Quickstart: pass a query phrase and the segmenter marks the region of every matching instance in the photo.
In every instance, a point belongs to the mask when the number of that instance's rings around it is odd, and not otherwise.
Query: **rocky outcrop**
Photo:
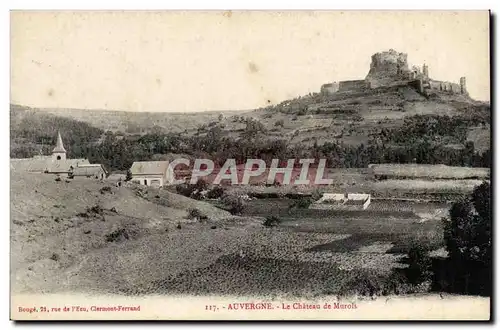
[[[372,88],[379,86],[386,85],[392,82],[403,80],[407,80],[410,72],[408,65],[407,57],[407,53],[400,53],[392,49],[388,51],[380,52],[372,55],[369,74],[366,76],[366,80],[371,84]]]

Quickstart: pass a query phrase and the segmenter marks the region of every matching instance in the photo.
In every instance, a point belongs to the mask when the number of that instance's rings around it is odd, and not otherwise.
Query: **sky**
[[[458,82],[461,76],[466,76],[469,94],[475,99],[489,101],[490,89],[489,13],[485,11],[451,12],[436,11],[394,12],[351,11],[231,12],[210,11],[200,12],[88,12],[12,11],[11,19],[11,103],[43,108],[70,108],[133,111],[154,111],[177,112],[237,110],[253,109],[319,91],[321,85],[332,81],[364,79],[368,72],[372,54],[391,49],[407,53],[410,66],[427,63],[432,79]]]

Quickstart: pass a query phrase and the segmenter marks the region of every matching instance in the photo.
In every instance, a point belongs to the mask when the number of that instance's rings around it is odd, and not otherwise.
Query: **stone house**
[[[159,187],[164,186],[167,182],[167,170],[169,165],[169,161],[140,161],[132,163],[130,170],[132,177],[131,181],[143,185]]]

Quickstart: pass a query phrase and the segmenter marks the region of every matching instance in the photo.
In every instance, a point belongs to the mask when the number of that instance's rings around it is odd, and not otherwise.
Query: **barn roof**
[[[85,164],[82,166],[78,166],[74,168],[72,172],[74,176],[91,176],[98,175],[102,173],[105,173],[105,171],[101,164],[91,164],[85,165]],[[88,166],[88,165],[92,165],[93,166]]]
[[[168,161],[143,161],[139,162],[134,162],[131,167],[130,170],[132,174],[133,175],[156,174],[161,175],[165,175],[168,167],[169,163]]]

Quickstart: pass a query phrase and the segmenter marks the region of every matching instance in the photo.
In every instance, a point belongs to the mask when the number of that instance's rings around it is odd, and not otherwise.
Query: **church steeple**
[[[52,152],[53,159],[58,160],[65,160],[66,158],[66,151],[64,148],[61,136],[59,131],[58,130],[58,135],[56,145]]]

